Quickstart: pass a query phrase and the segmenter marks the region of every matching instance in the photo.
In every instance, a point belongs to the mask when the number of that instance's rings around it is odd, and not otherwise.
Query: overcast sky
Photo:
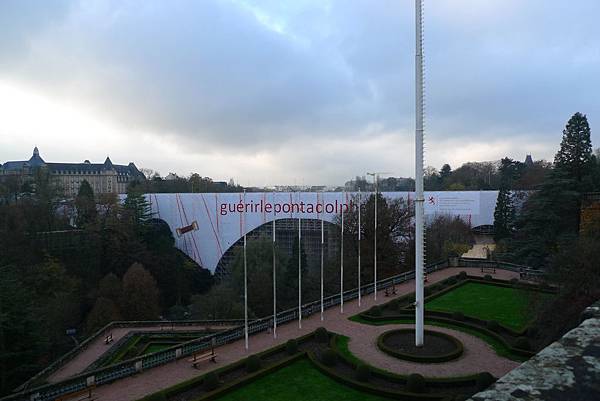
[[[232,178],[243,185],[306,184],[337,184],[368,171],[388,171],[397,176],[414,176],[414,0],[294,0],[100,1],[52,0],[0,0],[0,162],[27,159],[36,144],[46,162],[102,162],[108,154],[114,163],[135,162],[137,166],[186,175],[194,171],[219,181]],[[588,115],[594,148],[600,145],[600,91],[600,0],[427,0],[425,6],[426,113],[426,164],[439,168],[445,161],[456,167],[467,161],[497,160],[505,156],[523,160],[528,152],[536,159],[554,159],[566,121],[577,110]]]

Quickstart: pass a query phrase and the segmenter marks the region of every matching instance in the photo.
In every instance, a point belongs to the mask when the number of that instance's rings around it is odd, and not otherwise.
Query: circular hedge
[[[450,361],[459,358],[462,354],[464,350],[462,343],[457,339],[452,336],[441,332],[429,330],[424,330],[424,347],[418,348],[414,347],[414,329],[398,329],[384,332],[377,338],[377,345],[380,350],[394,357],[405,360],[421,363],[437,363]],[[400,336],[400,341],[404,341],[403,337],[407,337],[407,351],[400,350],[395,345],[391,344],[394,339],[398,339]],[[426,346],[430,344],[429,348]]]

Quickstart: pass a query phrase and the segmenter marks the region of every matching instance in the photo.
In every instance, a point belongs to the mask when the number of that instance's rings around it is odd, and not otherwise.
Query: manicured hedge
[[[421,363],[437,363],[450,361],[456,359],[461,356],[464,350],[462,343],[457,339],[452,336],[441,332],[429,330],[424,330],[426,335],[441,337],[450,341],[454,344],[455,348],[454,350],[445,354],[434,356],[421,356],[404,353],[390,347],[385,344],[385,340],[386,338],[399,332],[409,332],[414,333],[414,329],[398,329],[387,331],[380,335],[377,340],[377,345],[380,350],[394,357],[405,360]]]

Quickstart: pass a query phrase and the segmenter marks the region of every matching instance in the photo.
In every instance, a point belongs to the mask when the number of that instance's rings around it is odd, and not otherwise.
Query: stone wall
[[[475,395],[469,400],[476,401],[503,401],[522,400],[573,401],[600,400],[600,300],[586,309],[582,315],[583,322],[577,327],[569,332],[559,340],[545,348],[532,358],[507,374],[486,390]]]

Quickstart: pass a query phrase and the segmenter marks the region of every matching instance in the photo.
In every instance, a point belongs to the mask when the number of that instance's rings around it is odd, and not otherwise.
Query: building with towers
[[[144,176],[131,161],[128,165],[113,164],[109,157],[102,163],[91,163],[88,159],[81,163],[59,163],[45,162],[41,156],[37,147],[35,147],[31,159],[24,161],[8,161],[0,165],[0,181],[11,181],[16,185],[22,186],[26,182],[33,180],[36,171],[47,172],[53,182],[66,197],[73,197],[77,195],[80,185],[84,180],[88,182],[96,194],[110,193],[121,194],[126,193],[129,183],[135,180],[145,180]]]

